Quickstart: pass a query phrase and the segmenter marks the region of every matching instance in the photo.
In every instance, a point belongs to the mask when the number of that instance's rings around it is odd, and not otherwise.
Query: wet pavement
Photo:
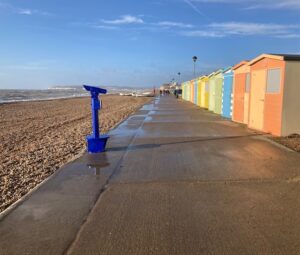
[[[111,132],[107,153],[84,156],[65,166],[35,191],[28,196],[0,220],[0,254],[179,254],[300,254],[300,155],[268,142],[263,134],[248,130],[245,126],[231,122],[187,102],[179,101],[171,97],[162,97],[145,106]]]

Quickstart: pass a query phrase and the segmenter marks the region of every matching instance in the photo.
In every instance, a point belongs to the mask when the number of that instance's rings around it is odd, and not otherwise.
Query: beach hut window
[[[205,91],[208,92],[209,90],[209,83],[207,81],[205,84]]]
[[[280,93],[280,88],[281,74],[281,70],[279,69],[270,69],[269,71],[268,69],[267,80],[267,93]]]
[[[247,73],[246,76],[246,85],[245,89],[246,93],[249,93],[250,91],[250,73]]]

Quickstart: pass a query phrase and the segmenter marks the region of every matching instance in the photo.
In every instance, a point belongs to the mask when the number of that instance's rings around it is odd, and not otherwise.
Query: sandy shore
[[[81,153],[85,150],[85,136],[91,132],[90,102],[90,98],[77,98],[35,102],[26,102],[0,105],[0,191],[1,195],[0,200],[0,211],[2,211],[25,194],[75,156]],[[121,97],[119,96],[102,96],[103,108],[100,114],[102,131],[106,132],[151,99],[147,98]]]

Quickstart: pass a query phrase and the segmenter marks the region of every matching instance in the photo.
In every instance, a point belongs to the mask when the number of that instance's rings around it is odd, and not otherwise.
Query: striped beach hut
[[[222,106],[222,116],[226,118],[232,118],[232,96],[233,78],[233,72],[231,67],[226,69],[223,72],[223,87]]]

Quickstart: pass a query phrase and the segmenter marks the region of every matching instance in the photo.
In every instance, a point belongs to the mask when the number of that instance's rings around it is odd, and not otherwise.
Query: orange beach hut
[[[250,84],[250,69],[249,62],[247,61],[243,61],[233,67],[234,76],[233,87],[233,105],[232,120],[237,122],[242,123],[248,124],[249,100]]]
[[[251,72],[251,89],[250,98],[249,121],[249,127],[255,129],[270,133],[279,136],[284,136],[296,133],[300,134],[300,78],[300,55],[272,54],[262,54],[250,62],[249,65]]]

